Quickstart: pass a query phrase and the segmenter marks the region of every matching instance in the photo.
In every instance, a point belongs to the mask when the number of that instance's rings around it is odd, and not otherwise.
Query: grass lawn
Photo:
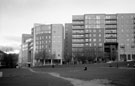
[[[26,69],[0,69],[0,72],[1,70],[4,74],[4,76],[0,78],[0,86],[72,86],[72,83],[71,85],[68,81],[61,79],[59,79],[55,77],[51,76],[47,74],[43,74],[33,73]]]
[[[61,76],[66,77],[74,78],[78,79],[85,80],[89,81],[95,79],[108,79],[112,81],[112,84],[115,84],[117,86],[135,86],[135,69],[123,69],[108,67],[107,67],[100,66],[105,64],[93,64],[95,65],[73,65],[59,66],[55,66],[55,68],[48,67],[34,68],[33,69],[37,71],[53,72],[59,73]],[[88,70],[87,71],[83,71],[83,68],[86,66],[88,67]]]

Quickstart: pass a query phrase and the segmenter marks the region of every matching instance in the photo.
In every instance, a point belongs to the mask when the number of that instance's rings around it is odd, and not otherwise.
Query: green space
[[[135,86],[135,81],[134,83],[135,77],[135,68],[131,67],[123,67],[123,65],[121,65],[126,63],[119,63],[119,65],[118,69],[115,63],[111,63],[112,67],[109,67],[110,63],[99,63],[97,64],[87,64],[65,65],[59,66],[61,65],[55,65],[54,67],[50,66],[40,67],[33,67],[32,69],[36,71],[41,71],[46,73],[36,73],[32,72],[27,69],[22,68],[16,69],[15,68],[11,69],[0,69],[4,74],[4,76],[0,78],[0,86],[73,86],[70,82],[63,79],[52,76],[48,74],[48,72],[59,73],[61,76],[66,77],[77,79],[84,80],[88,81],[96,79],[107,79],[113,81],[110,83],[116,86]],[[84,67],[87,67],[87,70],[85,71],[84,72]]]

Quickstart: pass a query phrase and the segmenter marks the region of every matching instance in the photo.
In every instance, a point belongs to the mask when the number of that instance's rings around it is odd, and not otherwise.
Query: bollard
[[[0,77],[3,77],[3,72],[0,72]]]

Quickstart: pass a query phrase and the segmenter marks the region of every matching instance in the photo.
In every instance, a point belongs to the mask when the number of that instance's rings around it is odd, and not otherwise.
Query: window
[[[96,46],[96,43],[94,43],[94,46]]]
[[[91,37],[91,34],[89,34],[89,37]]]
[[[88,40],[91,42],[91,39]]]
[[[96,32],[96,30],[93,30],[93,32]]]
[[[101,30],[98,31],[101,32]]]
[[[96,19],[100,19],[100,16],[96,16]]]
[[[88,42],[88,39],[85,39],[86,42]]]
[[[84,44],[87,46],[90,44],[86,43]]]
[[[91,46],[91,43],[89,43],[89,46]]]
[[[87,35],[86,33],[85,37],[89,37],[88,33]]]
[[[101,34],[99,34],[99,37],[101,37]]]
[[[101,42],[101,39],[99,39],[99,42]]]
[[[96,39],[93,39],[93,42],[96,42]]]
[[[99,43],[99,46],[102,46],[102,43]]]
[[[96,37],[96,34],[93,34],[93,37]]]

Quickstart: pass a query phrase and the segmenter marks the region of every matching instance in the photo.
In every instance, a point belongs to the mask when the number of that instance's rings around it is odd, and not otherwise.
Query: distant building
[[[117,25],[117,14],[106,14],[105,17],[105,28],[104,35],[105,33],[104,40],[105,38],[104,43],[104,55],[105,53],[104,57],[106,61],[110,60],[114,60],[113,61],[117,59],[117,53],[118,55],[117,51],[118,47],[117,49],[118,45],[117,38],[117,28],[118,30]]]
[[[72,58],[72,23],[66,23],[65,26],[65,33],[64,46],[64,59],[68,62],[70,62]]]
[[[42,24],[35,24],[33,30],[32,28],[33,40],[33,65],[40,65],[55,64],[62,64],[63,56],[63,45],[64,47],[63,43],[64,39],[63,41],[64,37],[64,29],[62,24],[52,24],[48,25]],[[44,52],[43,56],[39,56],[39,53],[41,53]],[[46,57],[45,55],[46,53]]]
[[[21,49],[19,57],[19,63],[22,65],[26,65],[30,63],[31,63],[31,58],[32,60],[31,53],[32,53],[31,49],[32,45],[31,47],[32,39],[32,35],[30,34],[23,34],[22,37],[22,42]]]
[[[81,56],[86,57],[93,58],[93,56],[96,61],[106,61],[113,60],[113,61],[118,59],[119,60],[126,60],[126,61],[135,59],[135,14],[133,13],[126,13],[128,14],[122,13],[124,14],[91,14],[77,15],[73,15],[72,18],[72,56],[75,60],[75,56]]]
[[[118,49],[118,56],[119,60],[126,61],[128,61],[135,60],[135,13],[129,13],[125,14],[117,14],[117,24],[118,32],[117,30],[118,39],[119,40],[117,40],[119,44]]]
[[[105,21],[104,19],[105,15],[101,14],[88,14],[84,15],[73,15],[72,20],[73,25],[72,28],[72,57],[74,58],[79,56],[88,57],[88,59],[90,59],[94,58],[96,60],[100,58],[101,59],[102,59],[104,54],[103,55],[104,49],[104,28],[105,26],[104,21]]]

